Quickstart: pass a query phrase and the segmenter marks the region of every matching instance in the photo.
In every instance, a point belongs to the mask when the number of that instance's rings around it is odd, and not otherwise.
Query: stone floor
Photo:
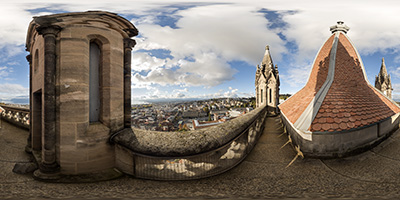
[[[262,136],[252,152],[242,163],[235,168],[223,174],[205,179],[189,181],[155,181],[138,179],[127,176],[114,180],[94,183],[66,184],[38,182],[28,175],[13,174],[12,169],[16,162],[29,162],[29,157],[23,151],[28,132],[15,127],[3,121],[0,130],[0,199],[14,198],[29,199],[59,198],[66,199],[97,199],[162,198],[300,198],[308,199],[317,197],[332,198],[400,198],[400,134],[397,132],[386,141],[375,148],[360,155],[341,159],[322,160],[318,159],[297,159],[290,167],[285,168],[294,157],[295,153],[290,145],[280,148],[287,140],[286,136],[278,137],[282,131],[278,118],[269,118],[266,122],[266,128]]]

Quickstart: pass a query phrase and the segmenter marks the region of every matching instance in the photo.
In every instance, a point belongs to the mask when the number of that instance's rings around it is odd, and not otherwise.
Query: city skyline
[[[387,69],[392,78],[394,99],[400,99],[400,57],[398,53],[400,46],[400,28],[394,25],[400,16],[395,14],[399,7],[394,1],[360,3],[361,1],[352,2],[338,1],[329,3],[325,2],[304,1],[300,3],[295,1],[248,1],[244,2],[238,1],[199,1],[195,3],[184,1],[167,2],[159,1],[114,1],[112,4],[106,1],[87,2],[73,1],[55,4],[50,1],[17,1],[5,3],[0,9],[2,14],[0,24],[3,28],[0,32],[0,101],[15,102],[27,100],[29,91],[29,68],[26,59],[25,44],[26,30],[33,16],[67,12],[73,12],[91,10],[105,10],[117,13],[131,21],[139,30],[139,36],[134,38],[137,43],[132,52],[132,103],[139,103],[151,100],[161,100],[231,97],[247,97],[254,96],[254,82],[256,67],[261,61],[265,50],[265,45],[269,45],[274,63],[278,65],[281,83],[280,92],[293,94],[303,87],[307,80],[313,61],[320,46],[330,34],[329,27],[342,19],[350,28],[348,34],[361,54],[369,82],[373,85],[381,65],[381,58],[385,57]]]

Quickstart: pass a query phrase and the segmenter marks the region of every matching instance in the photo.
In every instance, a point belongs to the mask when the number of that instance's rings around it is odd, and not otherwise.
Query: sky
[[[133,38],[137,43],[132,52],[132,103],[152,102],[157,100],[200,99],[227,97],[250,97],[256,95],[254,82],[256,67],[262,60],[266,45],[270,46],[273,62],[278,65],[281,85],[280,94],[294,94],[304,86],[307,81],[314,59],[319,49],[331,34],[328,28],[340,20],[350,27],[348,35],[361,55],[369,81],[373,85],[381,65],[381,58],[385,57],[385,63],[392,80],[394,99],[400,99],[400,13],[400,5],[399,1],[339,0],[334,1],[288,0],[248,0],[244,1],[204,0],[189,1],[141,0],[137,1],[107,0],[85,1],[79,0],[59,1],[40,0],[34,1],[15,0],[0,3],[0,102],[27,103],[29,96],[29,67],[25,57],[29,54],[25,50],[25,39],[29,22],[36,16],[68,12],[78,12],[92,10],[102,10],[117,13],[132,22],[139,31],[139,35]]]

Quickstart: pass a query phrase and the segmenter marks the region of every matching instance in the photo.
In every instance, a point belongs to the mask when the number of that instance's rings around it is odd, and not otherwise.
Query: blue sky
[[[64,1],[30,1],[18,0],[1,4],[0,10],[0,82],[0,101],[13,102],[27,102],[29,87],[29,72],[24,45],[27,28],[33,16],[66,12],[94,10],[104,10],[117,13],[131,21],[139,29],[140,35],[134,38],[138,42],[132,53],[132,103],[137,103],[161,99],[180,99],[254,96],[254,80],[256,65],[260,63],[264,53],[265,45],[269,45],[274,63],[278,65],[281,81],[281,93],[295,93],[305,85],[315,56],[319,48],[330,35],[329,27],[342,19],[350,28],[348,35],[361,55],[369,81],[373,84],[381,64],[381,58],[385,57],[386,65],[392,78],[395,99],[400,99],[400,17],[400,4],[395,1],[335,1],[331,2],[313,1],[280,0],[252,1],[213,1],[209,0],[191,1],[163,1],[159,0],[135,1],[80,1],[76,0]]]

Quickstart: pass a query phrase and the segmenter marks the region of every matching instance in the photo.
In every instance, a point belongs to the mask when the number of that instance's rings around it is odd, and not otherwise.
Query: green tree
[[[203,111],[207,113],[209,113],[209,109],[208,106],[204,106],[206,107],[203,107]]]

